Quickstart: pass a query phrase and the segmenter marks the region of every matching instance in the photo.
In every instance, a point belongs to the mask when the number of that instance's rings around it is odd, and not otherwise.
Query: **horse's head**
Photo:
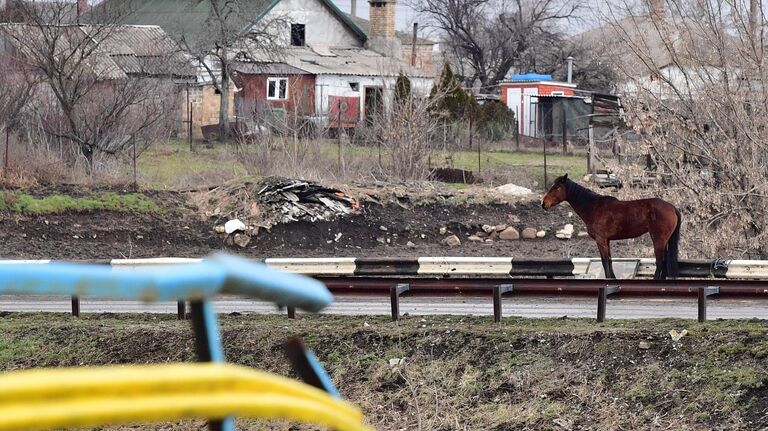
[[[556,178],[553,184],[542,200],[542,208],[546,210],[559,204],[567,199],[566,187],[566,183],[568,180],[567,174],[563,175],[563,176]]]

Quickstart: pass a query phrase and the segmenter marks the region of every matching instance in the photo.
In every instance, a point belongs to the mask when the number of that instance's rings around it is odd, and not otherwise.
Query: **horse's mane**
[[[574,204],[578,205],[587,203],[592,200],[596,198],[602,196],[588,189],[569,179],[567,179],[565,183],[567,196],[569,201]]]

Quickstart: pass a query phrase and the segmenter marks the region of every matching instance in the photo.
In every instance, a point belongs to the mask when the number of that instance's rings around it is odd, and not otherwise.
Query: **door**
[[[536,136],[536,130],[538,95],[538,88],[527,88],[523,90],[523,135],[534,137]]]
[[[367,125],[372,125],[375,119],[383,110],[383,89],[380,87],[365,87],[364,96],[364,112],[365,120]]]
[[[517,127],[518,133],[523,133],[522,124],[520,115],[521,111],[521,97],[522,93],[520,88],[511,88],[507,90],[507,104],[510,110],[514,111],[515,120],[517,123]]]

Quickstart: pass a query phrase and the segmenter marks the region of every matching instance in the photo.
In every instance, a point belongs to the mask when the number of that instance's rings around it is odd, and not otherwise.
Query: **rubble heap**
[[[259,201],[274,214],[278,214],[282,217],[280,222],[285,223],[302,220],[313,222],[317,221],[330,220],[338,216],[344,216],[357,212],[361,207],[357,200],[334,188],[326,187],[310,181],[295,180],[279,177],[270,177],[263,180],[261,188],[257,192]]]

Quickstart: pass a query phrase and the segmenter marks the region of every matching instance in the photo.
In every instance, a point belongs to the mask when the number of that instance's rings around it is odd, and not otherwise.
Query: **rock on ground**
[[[503,231],[499,234],[499,238],[503,240],[516,240],[520,238],[520,235],[516,228],[510,227],[509,227]]]

